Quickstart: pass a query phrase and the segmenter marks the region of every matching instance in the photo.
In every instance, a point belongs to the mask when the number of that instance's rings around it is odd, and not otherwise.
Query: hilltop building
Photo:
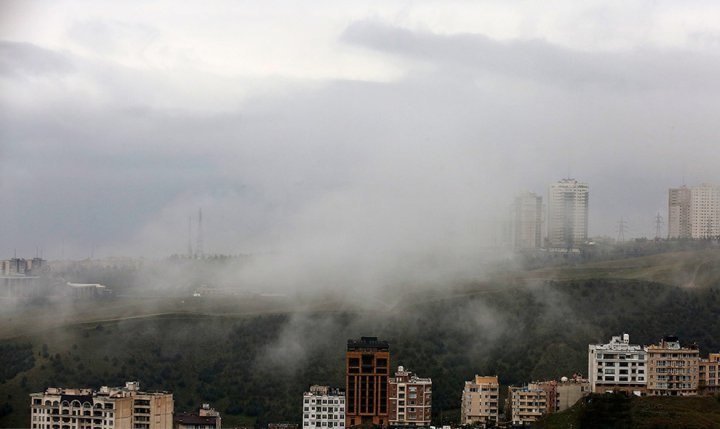
[[[621,336],[613,336],[608,344],[589,344],[588,349],[588,374],[592,393],[618,392],[620,391],[639,396],[646,394],[647,389],[647,372],[646,351],[639,345],[630,345],[628,333]]]
[[[303,428],[345,428],[345,393],[338,389],[332,389],[328,386],[313,385],[303,396]]]
[[[710,353],[708,359],[699,359],[698,376],[698,384],[699,394],[704,395],[714,395],[720,393],[720,353]]]
[[[508,414],[514,426],[519,426],[530,425],[538,420],[547,413],[547,392],[535,383],[531,383],[526,386],[519,387],[511,385],[508,389],[508,401],[509,405]]]
[[[172,429],[174,404],[172,392],[143,392],[139,390],[139,382],[126,382],[125,387],[101,387],[99,391],[83,388],[49,388],[44,392],[30,394],[31,402],[31,429],[99,429]]]
[[[431,422],[432,400],[432,382],[430,378],[421,378],[404,368],[403,366],[399,366],[397,372],[388,379],[389,389],[389,427],[429,427]]]
[[[647,388],[649,394],[657,396],[687,396],[696,395],[698,391],[699,351],[696,346],[682,347],[677,337],[673,336],[666,336],[658,344],[646,347],[648,375]]]
[[[389,344],[374,337],[362,337],[358,340],[348,340],[346,358],[346,428],[363,424],[388,425],[388,380],[390,364],[390,357]]]
[[[475,375],[474,379],[466,382],[463,390],[461,402],[461,425],[472,425],[493,426],[498,423],[499,411],[499,385],[498,376],[483,376]]]
[[[552,251],[576,252],[588,239],[588,215],[589,189],[587,184],[568,178],[559,181],[550,185],[548,199],[547,236],[547,248]]]
[[[720,236],[720,186],[708,184],[702,184],[698,186],[674,188],[669,189],[668,200],[668,238],[673,239],[700,239]]]
[[[573,374],[572,378],[563,377],[558,381],[553,380],[534,383],[546,392],[546,403],[547,407],[546,412],[551,413],[563,411],[573,406],[581,398],[591,393],[590,382],[577,374]]]
[[[531,192],[527,192],[520,195],[516,196],[512,209],[513,233],[513,246],[514,250],[518,251],[538,249],[542,247],[542,240],[543,206],[542,197]]]
[[[174,415],[173,422],[174,429],[221,429],[221,420],[220,413],[214,409],[208,404],[202,404],[202,407],[197,412],[189,413],[178,413]]]

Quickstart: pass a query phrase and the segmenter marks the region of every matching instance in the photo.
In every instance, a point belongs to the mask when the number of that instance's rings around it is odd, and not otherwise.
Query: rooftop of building
[[[589,347],[596,350],[606,350],[629,351],[636,351],[641,352],[643,351],[643,347],[639,345],[630,344],[630,339],[629,335],[624,333],[620,336],[613,336],[608,344],[590,344]]]
[[[473,382],[476,384],[497,384],[499,383],[497,375],[493,376],[485,376],[475,375]]]
[[[389,351],[389,342],[380,340],[376,337],[367,337],[363,336],[358,340],[353,339],[349,339],[347,343],[347,351]]]
[[[67,388],[49,387],[43,392],[31,394],[31,396],[54,395],[61,396],[65,400],[64,398],[74,398],[69,400],[83,398],[87,401],[92,402],[92,397],[101,397],[116,398],[140,395],[165,395],[170,393],[165,391],[155,392],[146,392],[140,391],[140,383],[137,381],[126,382],[125,386],[115,387],[102,386],[99,390],[94,390],[90,388]]]
[[[201,416],[196,413],[179,412],[175,414],[173,418],[174,424],[199,425],[215,425],[218,416]]]

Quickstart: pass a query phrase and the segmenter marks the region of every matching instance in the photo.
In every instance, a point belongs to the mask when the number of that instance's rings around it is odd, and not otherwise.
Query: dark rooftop
[[[177,413],[174,417],[174,423],[181,423],[187,425],[215,425],[217,417],[215,416],[200,416],[195,413]]]
[[[359,351],[363,350],[382,351],[389,351],[389,343],[386,341],[382,341],[375,337],[361,337],[360,340],[349,339],[347,345],[349,351]]]

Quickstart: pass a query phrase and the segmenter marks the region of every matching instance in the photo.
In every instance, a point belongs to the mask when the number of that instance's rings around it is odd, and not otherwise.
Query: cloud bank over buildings
[[[0,38],[0,184],[6,209],[0,213],[0,250],[6,254],[44,249],[46,258],[122,255],[162,256],[186,251],[187,217],[203,206],[206,252],[275,254],[249,275],[287,277],[288,282],[342,281],[348,277],[399,281],[471,275],[497,236],[497,226],[514,194],[527,189],[546,196],[548,184],[570,174],[590,185],[590,235],[613,235],[617,218],[627,219],[633,236],[652,236],[654,213],[667,207],[667,188],[686,182],[718,181],[718,83],[720,32],[720,7],[710,2],[684,7],[654,1],[631,7],[566,3],[554,13],[529,3],[520,8],[493,1],[476,4],[365,2],[305,6],[281,1],[261,5],[220,4],[196,10],[184,5],[129,3],[101,6],[79,2],[59,2],[50,7],[34,2],[5,2]]]

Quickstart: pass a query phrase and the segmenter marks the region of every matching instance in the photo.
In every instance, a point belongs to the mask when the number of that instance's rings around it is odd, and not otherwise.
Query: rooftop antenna
[[[627,222],[623,220],[622,216],[618,223],[617,229],[618,233],[617,239],[616,241],[620,242],[624,242],[625,240],[625,235],[624,235],[627,229]]]
[[[660,240],[661,236],[661,232],[663,224],[663,219],[659,211],[658,211],[655,218],[656,233],[655,234],[655,240]]]
[[[202,211],[201,207],[198,211],[198,225],[197,238],[196,247],[195,252],[196,250],[196,255],[201,259],[203,255],[203,240],[202,217]]]

